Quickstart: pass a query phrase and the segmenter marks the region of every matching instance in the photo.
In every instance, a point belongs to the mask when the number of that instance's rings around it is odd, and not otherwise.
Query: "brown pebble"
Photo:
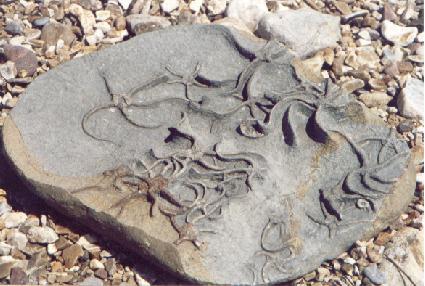
[[[378,245],[369,245],[366,250],[367,254],[369,258],[372,263],[380,263],[382,260],[382,256],[379,252],[380,248]]]
[[[66,25],[54,22],[50,22],[43,27],[42,32],[40,38],[44,43],[45,47],[52,46],[56,46],[58,40],[61,39],[63,40],[65,45],[68,46],[72,44],[76,39],[76,37],[71,27]]]
[[[60,250],[59,251],[64,249],[70,246],[71,245],[73,244],[70,242],[65,238],[61,236],[60,236],[58,240],[55,243],[55,247],[56,245],[57,250]]]
[[[9,283],[12,285],[25,285],[29,283],[28,278],[26,272],[22,269],[18,267],[15,267],[11,269],[10,275],[10,279]]]
[[[107,271],[104,269],[97,269],[94,274],[95,274],[95,276],[103,280],[107,279],[108,275]]]
[[[351,276],[353,275],[353,271],[354,269],[353,265],[347,263],[343,263],[342,267],[342,271],[346,274]]]
[[[74,266],[78,259],[80,257],[84,255],[84,252],[81,246],[77,244],[74,244],[69,247],[63,250],[62,256],[64,259],[64,263],[66,268],[70,268],[70,267]]]
[[[120,16],[116,18],[114,22],[114,27],[118,30],[124,30],[126,27],[126,21],[125,17],[121,16]]]
[[[36,57],[35,53],[28,49],[24,47],[20,46],[16,46],[5,44],[3,46],[4,54],[8,60],[14,62],[18,73],[22,73],[24,70],[26,75],[31,76],[37,71],[38,63],[37,57]]]
[[[336,57],[333,62],[332,67],[332,71],[333,71],[335,75],[340,76],[344,75],[343,74],[343,69],[344,57]]]
[[[362,24],[362,25],[366,27],[370,27],[375,30],[379,27],[380,23],[374,17],[370,16],[367,16],[363,19]]]
[[[58,261],[53,261],[50,265],[52,272],[62,272],[64,268],[62,264]]]
[[[13,250],[12,248],[11,255],[12,257],[19,260],[24,260],[26,259],[26,255],[22,252],[15,248]]]
[[[411,62],[404,61],[399,63],[398,64],[398,69],[400,73],[409,73],[413,71],[414,69],[414,67]]]
[[[398,70],[398,65],[395,63],[391,63],[385,67],[384,72],[388,75],[392,77],[395,77],[399,75],[400,73],[399,68]]]
[[[105,263],[105,267],[106,271],[110,274],[109,275],[113,276],[115,274],[117,267],[116,268],[115,258],[109,258],[111,259],[107,259]]]
[[[66,275],[56,276],[56,282],[59,283],[68,283],[74,278],[73,276],[68,274],[69,275]]]
[[[389,232],[380,232],[374,242],[378,245],[380,246],[384,245],[389,242],[392,238],[394,234]]]
[[[394,21],[398,20],[398,19],[397,15],[393,9],[391,4],[387,3],[385,3],[384,6],[384,20]]]

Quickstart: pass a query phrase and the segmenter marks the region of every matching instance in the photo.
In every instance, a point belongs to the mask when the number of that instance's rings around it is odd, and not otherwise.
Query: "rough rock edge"
[[[68,191],[77,190],[95,185],[101,180],[101,176],[81,178],[77,177],[63,177],[50,174],[43,171],[27,151],[20,133],[12,119],[8,116],[2,129],[1,144],[1,156],[31,192],[40,197],[58,211],[69,217],[78,218],[88,227],[98,233],[115,241],[157,264],[159,266],[165,268],[170,272],[186,279],[192,277],[192,282],[203,282],[210,281],[208,272],[200,262],[200,258],[197,254],[194,246],[188,243],[186,245],[174,246],[169,242],[150,235],[140,228],[129,225],[124,219],[118,219],[106,212],[88,207],[82,200],[73,195]],[[161,225],[173,238],[177,233],[170,224]],[[197,260],[198,269],[190,268],[185,265],[184,260]],[[168,265],[162,265],[157,261],[163,261]],[[196,281],[194,277],[200,277]]]

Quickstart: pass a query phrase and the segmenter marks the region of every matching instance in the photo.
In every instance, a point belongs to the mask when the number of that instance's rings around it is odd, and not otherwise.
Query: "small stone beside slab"
[[[352,95],[344,93],[329,82],[313,84],[295,74],[292,54],[277,42],[248,38],[226,27],[198,25],[165,29],[141,35],[124,43],[66,63],[36,79],[28,88],[2,129],[5,159],[32,191],[58,210],[192,282],[223,284],[259,284],[289,281],[315,269],[324,261],[338,256],[357,240],[370,237],[390,224],[411,201],[415,184],[415,174],[407,144]]]

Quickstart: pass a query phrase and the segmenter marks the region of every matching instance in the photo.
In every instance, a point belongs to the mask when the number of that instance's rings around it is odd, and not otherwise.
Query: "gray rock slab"
[[[258,284],[288,281],[313,270],[325,260],[336,257],[358,239],[369,237],[389,224],[411,200],[415,183],[415,174],[407,145],[351,95],[343,93],[330,83],[314,85],[295,75],[290,53],[278,43],[247,38],[226,27],[213,25],[170,28],[141,35],[121,44],[66,63],[39,77],[28,88],[6,122],[2,131],[5,157],[32,191],[60,211],[149,258],[171,271],[193,282],[221,284]]]
[[[275,39],[283,43],[294,51],[298,57],[305,58],[312,55],[319,50],[330,47],[335,47],[341,38],[340,29],[340,18],[338,17],[321,13],[309,8],[303,8],[296,10],[289,10],[279,11],[275,13],[269,13],[263,16],[259,22],[256,33],[261,37],[268,40]]]

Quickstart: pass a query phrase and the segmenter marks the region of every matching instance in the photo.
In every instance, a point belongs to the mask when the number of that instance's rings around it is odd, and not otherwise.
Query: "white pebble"
[[[19,226],[23,223],[24,223],[27,218],[27,216],[25,213],[21,212],[14,212],[12,213],[8,213],[2,216],[3,221],[4,221],[6,229],[7,228],[15,228]]]
[[[28,231],[28,238],[31,242],[38,243],[53,243],[58,240],[58,236],[55,232],[54,230],[49,227],[45,226],[47,227],[31,227]]]
[[[104,269],[104,267],[103,262],[102,264],[99,260],[95,259],[93,259],[90,261],[90,265],[89,265],[91,269]]]
[[[56,245],[53,243],[49,244],[47,246],[47,253],[50,255],[54,255],[57,251]]]
[[[423,173],[420,173],[416,174],[416,181],[417,183],[421,183],[424,184],[425,174]]]
[[[164,0],[160,5],[162,10],[166,13],[170,13],[175,10],[179,7],[179,1],[177,0]]]
[[[46,226],[47,224],[47,216],[45,215],[41,215],[40,220],[40,225],[42,226]]]
[[[203,0],[192,0],[189,5],[189,7],[194,13],[198,13],[200,10],[203,3]]]

